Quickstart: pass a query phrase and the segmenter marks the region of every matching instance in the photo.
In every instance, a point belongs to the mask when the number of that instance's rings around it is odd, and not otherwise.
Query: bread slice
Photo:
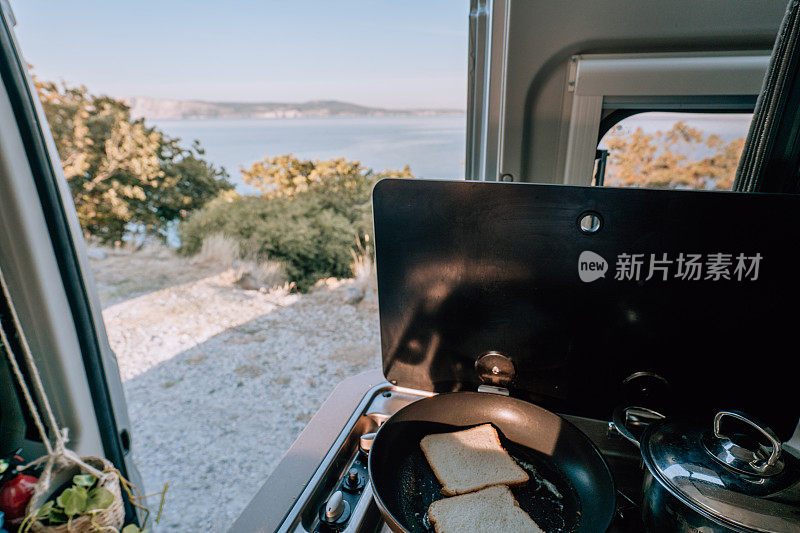
[[[428,509],[428,518],[436,533],[469,532],[516,533],[520,532],[533,533],[545,533],[527,513],[521,509],[508,487],[504,485],[496,485],[479,491],[443,499],[433,502]]]
[[[489,423],[462,431],[427,435],[421,439],[420,446],[442,487],[442,493],[449,496],[475,491],[489,486],[501,484],[514,485],[526,483],[529,478],[527,472],[520,467],[503,448],[496,430]]]

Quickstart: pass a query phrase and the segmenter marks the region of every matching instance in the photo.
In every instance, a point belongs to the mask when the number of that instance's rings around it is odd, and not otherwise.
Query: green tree
[[[656,188],[677,188],[731,190],[745,138],[738,138],[726,143],[718,135],[707,135],[679,120],[669,131],[647,134],[640,127],[628,135],[617,131],[611,132],[604,140],[609,153],[606,184],[610,186],[622,186]],[[708,154],[703,157],[693,159],[691,155],[698,153]]]
[[[262,160],[254,164],[247,170],[242,170],[243,181],[248,184],[262,191],[263,196],[269,198],[290,198],[303,193],[319,193],[324,196],[335,196],[350,203],[363,201],[368,198],[372,185],[379,179],[385,177],[413,177],[408,166],[401,170],[377,172],[367,168],[357,161],[346,161],[343,157],[329,160],[301,160],[289,154]]]
[[[402,178],[414,178],[408,165],[398,170],[375,171],[364,166],[359,161],[348,161],[343,158],[338,158],[327,160],[300,160],[291,153],[279,156],[265,159],[252,165],[248,170],[242,170],[243,181],[261,191],[264,198],[268,200],[274,199],[313,198],[322,209],[329,209],[349,220],[359,238],[372,233],[371,203],[371,189],[378,180],[389,177]]]
[[[371,191],[375,182],[384,177],[413,177],[408,166],[401,170],[377,172],[365,167],[360,163],[339,158],[326,161],[316,160],[301,160],[289,154],[263,160],[242,171],[244,182],[263,191],[261,196],[241,196],[234,194],[223,194],[192,215],[181,226],[182,252],[192,254],[200,250],[204,239],[215,234],[223,234],[237,240],[241,249],[263,260],[270,259],[282,262],[290,278],[302,292],[319,280],[328,277],[349,277],[352,273],[353,253],[371,249],[372,238]]]
[[[167,225],[172,221],[183,218],[191,211],[200,207],[223,191],[233,189],[225,171],[202,159],[203,151],[197,143],[188,148],[181,147],[178,139],[171,138],[140,120],[132,120],[129,109],[122,101],[106,96],[91,95],[85,87],[70,87],[40,80],[34,80],[49,123],[82,227],[87,236],[93,236],[104,242],[120,242],[132,223],[147,234],[165,236]]]

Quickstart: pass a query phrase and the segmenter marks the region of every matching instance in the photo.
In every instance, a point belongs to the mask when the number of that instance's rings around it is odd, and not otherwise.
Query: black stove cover
[[[800,236],[800,196],[559,186],[555,185],[389,179],[377,183],[373,195],[383,366],[386,378],[402,386],[435,391],[475,390],[481,384],[474,362],[489,351],[498,351],[512,360],[516,372],[508,386],[512,394],[564,413],[609,420],[614,407],[623,403],[644,403],[669,412],[682,411],[705,415],[722,408],[743,410],[764,420],[786,439],[799,419],[796,365],[800,335]],[[600,228],[587,234],[578,222],[587,212],[598,216]]]

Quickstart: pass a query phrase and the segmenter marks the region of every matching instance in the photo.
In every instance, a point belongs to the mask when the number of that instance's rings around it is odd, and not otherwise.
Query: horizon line
[[[114,96],[123,100],[127,99],[138,98],[153,100],[194,103],[217,104],[236,104],[259,105],[269,104],[272,105],[293,105],[315,103],[321,102],[345,104],[352,105],[375,110],[398,111],[444,111],[466,113],[466,108],[452,107],[402,107],[376,106],[358,103],[352,101],[327,98],[320,98],[301,101],[276,101],[262,100],[258,101],[250,100],[211,100],[195,98],[184,99],[180,98],[158,97],[138,95],[129,95],[125,96]]]

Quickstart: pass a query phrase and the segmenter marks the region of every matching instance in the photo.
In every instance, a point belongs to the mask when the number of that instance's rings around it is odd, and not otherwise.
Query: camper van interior
[[[382,366],[340,381],[228,528],[233,532],[405,532],[522,529],[552,532],[800,532],[800,404],[795,373],[798,246],[795,228],[800,201],[800,4],[797,0],[626,1],[464,0],[465,24],[469,24],[465,172],[448,180],[386,178],[373,187],[372,200]],[[14,31],[15,17],[5,0],[0,11],[0,317],[2,333],[0,371],[0,503],[7,530],[55,531],[58,525],[27,519],[33,509],[64,504],[35,488],[53,473],[52,487],[68,482],[60,463],[70,463],[70,474],[93,474],[82,494],[109,492],[115,503],[86,514],[94,520],[115,512],[102,529],[87,519],[76,531],[122,530],[123,524],[143,524],[145,517],[127,486],[144,486],[135,460],[158,451],[137,449],[117,360],[109,342],[84,237],[53,139]],[[730,153],[724,134],[702,139],[731,170],[726,175],[685,168],[680,177],[655,156],[646,162],[618,159],[636,147],[614,135],[634,120],[690,120],[693,115],[740,122],[746,139]],[[525,476],[481,508],[472,491],[505,483],[478,478],[502,455]],[[456,433],[488,424],[497,442],[470,442]],[[628,171],[608,174],[611,152]],[[295,381],[288,396],[307,394]],[[670,139],[694,133],[675,128]],[[185,470],[194,466],[187,447]]]

